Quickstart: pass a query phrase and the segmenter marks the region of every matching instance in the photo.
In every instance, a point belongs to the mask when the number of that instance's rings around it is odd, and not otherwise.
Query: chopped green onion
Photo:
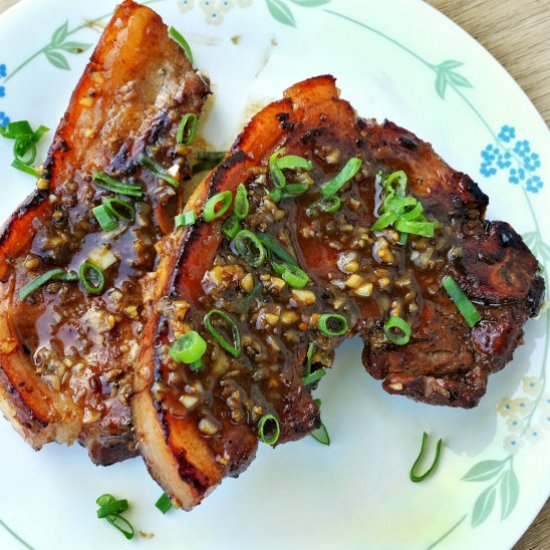
[[[439,463],[443,444],[443,440],[439,439],[436,446],[436,453],[432,464],[427,471],[423,474],[416,474],[416,470],[422,461],[425,450],[427,440],[429,436],[426,432],[423,432],[422,440],[420,452],[410,471],[409,477],[411,481],[417,483],[423,481],[435,471]]]
[[[168,493],[163,493],[161,497],[159,498],[155,504],[156,507],[164,514],[166,514],[173,506],[170,497],[166,494]]]
[[[472,303],[467,297],[455,280],[452,277],[448,275],[442,278],[442,283],[446,291],[457,307],[470,328],[474,327],[482,318],[480,314]]]
[[[142,166],[158,178],[168,183],[174,187],[178,189],[180,182],[169,174],[163,167],[160,163],[142,153],[139,158],[139,161]]]
[[[293,264],[280,264],[274,261],[273,260],[272,265],[276,273],[282,277],[287,282],[290,287],[300,289],[305,287],[309,281],[308,275],[300,268]]]
[[[98,186],[112,192],[125,195],[141,198],[143,194],[142,186],[124,183],[102,172],[97,172],[92,176],[92,181]]]
[[[380,212],[387,212],[389,211],[394,212],[400,215],[409,214],[408,219],[416,219],[422,212],[422,204],[414,197],[410,195],[403,197],[402,196],[388,195],[380,207]],[[414,216],[410,217],[410,207],[413,207],[413,210],[420,205],[420,211]]]
[[[236,310],[238,314],[242,314],[247,312],[252,302],[261,292],[263,288],[262,283],[258,282],[250,292],[244,297],[242,301],[239,305]]]
[[[217,309],[211,309],[204,318],[204,325],[225,351],[236,357],[241,353],[241,339],[239,330],[237,325],[233,318],[224,311]],[[233,341],[229,342],[214,326],[212,320],[216,317],[220,318],[225,325],[230,329]]]
[[[180,227],[193,225],[196,219],[196,215],[194,210],[190,210],[182,213],[176,216],[175,217],[175,227],[176,229]]]
[[[321,212],[330,213],[334,213],[340,210],[341,206],[341,199],[337,195],[333,195],[329,197],[322,197],[313,202],[307,209],[306,212],[307,216],[317,216]]]
[[[191,64],[193,63],[193,58],[192,51],[188,43],[184,37],[172,26],[171,26],[168,31],[169,36],[177,42],[184,51]]]
[[[340,336],[345,334],[348,330],[348,324],[346,318],[341,315],[337,314],[323,314],[319,317],[318,324],[319,329],[325,336]],[[332,328],[335,324],[337,328]],[[328,325],[332,325],[332,327]]]
[[[236,217],[240,220],[245,219],[249,212],[249,203],[247,195],[247,190],[245,186],[241,183],[238,187],[236,192],[234,204],[233,211]]]
[[[341,188],[357,174],[361,167],[362,163],[361,159],[354,157],[349,160],[337,176],[328,182],[322,185],[323,196],[328,197],[332,196],[338,192]]]
[[[280,433],[280,427],[278,419],[272,414],[266,414],[260,419],[258,429],[260,438],[262,442],[271,445],[275,445],[279,439]],[[273,433],[270,437],[266,432],[266,423],[268,428]]]
[[[116,228],[118,224],[107,208],[104,204],[98,206],[93,208],[92,211],[102,230],[106,232],[110,231]]]
[[[192,173],[196,174],[203,171],[210,170],[218,165],[222,161],[226,154],[226,152],[216,152],[200,151],[196,153],[196,157],[199,162],[193,164],[192,169]]]
[[[287,184],[282,190],[278,190],[280,193],[280,199],[294,198],[300,196],[305,193],[309,189],[309,185],[304,182],[302,183],[297,183]],[[274,199],[276,203],[279,201]]]
[[[228,238],[234,238],[236,234],[240,231],[241,228],[240,223],[236,216],[232,214],[222,223],[222,230]]]
[[[330,446],[330,437],[327,428],[322,421],[319,428],[313,431],[310,435],[319,442],[325,445]],[[321,399],[314,399],[315,404],[320,410],[321,404]]]
[[[103,198],[102,202],[106,209],[113,217],[121,219],[125,221],[133,221],[135,217],[135,210],[132,204],[124,200],[114,197],[109,197],[107,198]]]
[[[402,233],[400,234],[399,243],[402,245],[406,245],[406,244],[408,240],[408,233]]]
[[[203,361],[200,359],[188,365],[189,369],[194,372],[197,372],[201,370],[203,366]]]
[[[100,508],[97,512],[97,517],[101,519],[105,519],[122,533],[129,540],[133,538],[135,533],[134,529],[130,522],[122,516],[120,514],[128,509],[129,505],[127,500],[116,500],[111,494],[104,494],[99,497],[96,502]]]
[[[128,501],[125,499],[117,500],[112,497],[112,500],[110,500],[101,504],[99,510],[97,510],[97,516],[100,520],[104,518],[108,515],[124,513],[129,507]],[[110,495],[103,495],[103,497],[112,496]]]
[[[410,341],[411,333],[411,328],[407,322],[398,316],[391,316],[384,326],[384,332],[388,340],[397,346],[406,345]],[[396,335],[396,329],[398,332]]]
[[[111,494],[104,494],[102,495],[96,499],[96,504],[101,507],[102,507],[116,500]]]
[[[294,155],[286,155],[278,158],[278,165],[280,169],[303,170],[311,171],[313,168],[312,162],[302,157]]]
[[[266,251],[261,241],[258,236],[249,230],[243,229],[238,232],[233,241],[234,246],[240,256],[254,267],[258,267],[264,263],[266,256]]]
[[[135,532],[134,528],[131,524],[127,519],[120,515],[108,515],[105,519],[125,536],[125,538],[129,540],[133,539]]]
[[[377,219],[376,221],[372,226],[372,231],[378,231],[383,229],[391,225],[396,222],[398,218],[398,214],[394,212],[387,212]]]
[[[402,219],[396,221],[394,226],[396,230],[403,233],[407,233],[427,237],[433,237],[435,228],[440,227],[439,222],[417,221],[409,221]]]
[[[415,199],[416,202],[411,209],[407,210],[406,205],[401,214],[402,219],[410,221],[418,219],[423,213],[423,207],[421,202]]]
[[[177,137],[177,143],[185,145],[190,145],[194,139],[197,130],[198,122],[198,116],[194,113],[188,113],[183,115],[178,128]]]
[[[407,175],[404,171],[400,170],[392,173],[385,177],[383,183],[384,190],[391,196],[396,195],[402,197],[406,196]]]
[[[206,203],[204,207],[204,220],[207,222],[211,222],[225,214],[231,205],[233,197],[231,191],[228,190],[217,194],[210,198]]]
[[[66,272],[60,268],[55,268],[44,273],[20,289],[19,294],[19,300],[23,301],[32,294],[39,288],[45,284],[53,280],[59,280],[67,282],[73,282],[78,280],[78,275],[74,272]]]
[[[261,243],[276,256],[288,264],[298,266],[298,264],[294,257],[279,243],[279,241],[270,235],[265,233],[258,233],[257,236]]]
[[[318,369],[312,373],[311,370],[313,353],[315,345],[312,341],[308,347],[306,358],[306,373],[302,377],[302,381],[305,386],[307,386],[317,382],[324,376],[325,376],[326,372],[323,368]]]
[[[96,265],[88,261],[84,261],[80,266],[79,275],[80,281],[82,285],[89,293],[98,294],[103,291],[105,284],[105,276],[103,271]]]
[[[169,356],[176,361],[190,365],[199,360],[204,354],[206,352],[207,346],[206,342],[198,332],[194,331],[189,331],[176,339],[169,349]]]
[[[14,159],[11,164],[12,167],[17,169],[23,172],[38,178],[40,177],[40,175],[35,169],[18,159]]]
[[[283,155],[285,150],[284,148],[274,152],[269,159],[269,168],[270,176],[275,187],[281,189],[286,186],[286,179],[279,165],[278,160],[278,155],[282,153]]]

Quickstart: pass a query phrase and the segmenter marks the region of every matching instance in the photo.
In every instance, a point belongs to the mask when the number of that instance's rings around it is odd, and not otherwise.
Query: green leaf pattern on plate
[[[437,94],[443,99],[445,99],[445,94],[449,83],[457,87],[462,87],[473,88],[472,84],[463,76],[456,71],[457,68],[463,66],[462,62],[454,60],[448,60],[432,67],[436,74],[435,86]]]
[[[509,468],[501,478],[500,488],[501,506],[501,521],[507,518],[516,506],[519,496],[519,482],[513,468]]]
[[[473,466],[462,479],[466,481],[471,481],[476,482],[485,481],[491,479],[499,474],[505,465],[505,461],[491,460],[486,460],[481,462],[480,462]]]
[[[293,15],[289,7],[281,0],[266,0],[267,6],[271,15],[278,21],[283,24],[295,27],[296,23]]]
[[[487,519],[491,513],[494,507],[496,499],[496,489],[494,485],[489,487],[480,494],[475,503],[471,519],[471,523],[473,527],[476,527]]]
[[[55,30],[52,36],[50,44],[43,49],[45,55],[48,61],[56,68],[64,70],[70,70],[70,66],[65,56],[58,50],[62,50],[74,54],[82,53],[90,48],[91,44],[76,42],[65,42],[65,40],[69,34],[68,20]]]

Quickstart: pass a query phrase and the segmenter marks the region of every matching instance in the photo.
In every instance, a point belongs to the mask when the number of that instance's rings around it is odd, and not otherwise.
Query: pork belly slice
[[[45,164],[45,176],[49,181],[49,190],[36,190],[7,221],[0,237],[0,392],[2,412],[35,450],[50,442],[71,443],[77,439],[86,446],[94,463],[108,464],[136,455],[129,402],[133,366],[143,329],[141,277],[155,267],[155,242],[173,227],[173,216],[181,206],[184,181],[189,175],[188,148],[176,143],[178,124],[185,113],[200,114],[210,86],[193,68],[181,47],[168,36],[168,30],[155,11],[127,0],[115,10],[71,98],[69,107],[57,130]],[[101,267],[106,275],[105,289],[99,294],[88,293],[79,282],[51,281],[21,301],[19,291],[36,277],[56,267],[75,273],[86,259]],[[113,196],[130,202],[136,211],[133,222],[119,221],[116,230],[103,232],[91,210]],[[126,184],[138,184],[144,192],[142,198],[113,193],[91,181],[95,173],[104,172]],[[155,160],[182,182],[177,189],[140,166],[141,154]]]
[[[331,366],[335,349],[344,338],[359,334],[366,346],[362,357],[367,371],[384,382],[384,389],[429,403],[468,407],[475,405],[485,391],[488,374],[510,361],[514,348],[520,343],[523,322],[538,311],[544,288],[535,259],[509,224],[484,221],[487,198],[468,176],[451,170],[421,139],[389,122],[381,124],[358,117],[351,105],[340,98],[333,76],[321,76],[296,84],[252,118],[223,161],[198,188],[184,209],[197,212],[196,224],[180,229],[161,243],[159,269],[144,281],[149,313],[136,370],[133,415],[139,445],[150,472],[177,505],[188,510],[200,502],[225,476],[239,475],[255,456],[263,414],[276,416],[281,431],[278,443],[299,439],[319,426],[319,411],[302,379],[307,368],[306,354],[312,343],[311,372]],[[239,237],[229,238],[222,229],[233,209],[208,223],[202,217],[206,200],[228,189],[234,196],[240,183],[246,186],[250,208],[240,227],[278,242],[310,278],[303,289],[292,288],[273,262],[284,262],[276,252],[262,262],[236,245]],[[406,243],[392,225],[376,232],[372,228],[385,192],[382,183],[396,170],[403,170],[409,178],[403,193],[421,202],[425,218],[436,227],[433,238],[410,234]],[[283,169],[287,184],[306,183],[304,193],[277,201],[274,174],[269,171],[269,158],[278,151],[278,159],[293,154],[312,162],[311,168]],[[212,309],[222,310],[236,322],[243,349],[238,355],[228,353],[205,325],[205,318]],[[336,193],[342,203],[335,212],[314,211],[324,185],[343,171],[351,159],[361,159],[360,169]],[[472,330],[442,287],[442,276],[450,273],[476,305],[483,318]],[[173,343],[190,331],[198,332],[208,345],[199,365],[190,366],[170,355]],[[409,344],[397,345],[389,340],[382,328],[391,315],[401,317],[412,328]],[[341,314],[349,325],[345,335],[331,336],[322,330],[322,314]],[[230,343],[235,340],[226,323],[216,325]],[[332,333],[340,333],[338,323],[329,327]]]

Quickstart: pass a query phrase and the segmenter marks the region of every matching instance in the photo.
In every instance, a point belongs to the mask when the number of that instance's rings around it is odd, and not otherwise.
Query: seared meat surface
[[[151,473],[178,505],[190,510],[226,476],[239,474],[252,461],[266,415],[276,418],[282,442],[301,438],[319,425],[319,413],[309,391],[315,384],[309,375],[331,365],[335,349],[344,338],[359,334],[365,344],[363,359],[366,369],[383,383],[385,390],[429,403],[473,407],[486,390],[488,373],[503,367],[521,340],[523,323],[539,309],[544,290],[535,259],[509,224],[484,221],[487,198],[470,178],[449,168],[421,139],[389,122],[381,124],[360,118],[346,101],[339,98],[333,77],[323,76],[299,83],[287,90],[283,99],[267,106],[251,120],[220,166],[201,184],[184,208],[197,214],[196,224],[180,229],[161,243],[159,269],[144,281],[149,312],[135,378],[134,421],[140,448]],[[472,329],[441,285],[444,276],[451,276],[475,305],[482,319]],[[400,226],[394,221],[376,229],[390,194],[405,203],[400,213],[408,219]],[[405,341],[399,342],[384,325],[396,317],[411,330]],[[192,342],[201,360],[173,352],[180,344]],[[240,183],[245,187],[249,209],[245,214],[237,200]],[[220,193],[229,194],[228,208],[222,211]],[[402,183],[399,191],[389,185],[391,179]]]
[[[11,216],[0,237],[0,390],[2,411],[36,450],[49,441],[70,443],[78,438],[96,463],[108,464],[136,454],[129,403],[132,386],[132,367],[136,357],[143,325],[140,278],[154,267],[156,255],[154,246],[160,237],[173,229],[173,216],[181,206],[183,185],[170,185],[140,165],[143,154],[169,169],[179,182],[189,176],[188,148],[176,143],[177,126],[185,113],[199,114],[210,88],[194,70],[180,46],[170,38],[161,18],[148,8],[127,0],[117,8],[74,92],[67,111],[58,128],[45,165],[46,190],[38,190]],[[104,289],[98,293],[89,292],[80,281],[51,280],[21,300],[20,291],[30,282],[55,267],[76,274],[85,260],[99,267],[105,276]],[[92,209],[113,198],[130,204],[122,213],[131,220],[118,219],[115,229],[103,231]],[[140,189],[138,196],[113,192],[91,177],[100,172]]]

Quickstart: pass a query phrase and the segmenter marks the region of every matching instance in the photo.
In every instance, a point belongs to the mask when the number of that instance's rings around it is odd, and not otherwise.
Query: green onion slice
[[[224,233],[227,237],[232,239],[239,232],[241,228],[240,223],[236,216],[232,214],[222,223],[222,229]]]
[[[206,222],[211,222],[225,214],[231,205],[233,196],[230,190],[219,193],[210,198],[206,203],[204,207],[204,213],[203,217]]]
[[[142,186],[124,183],[102,172],[97,172],[92,176],[92,181],[98,186],[112,192],[116,193],[140,198],[143,194]]]
[[[305,287],[309,281],[308,275],[300,268],[293,264],[280,264],[274,261],[272,263],[274,271],[286,281],[290,287],[300,289]]]
[[[182,49],[183,49],[191,64],[193,64],[193,58],[192,51],[188,43],[181,33],[175,29],[172,25],[168,31],[169,36],[179,44]]]
[[[294,155],[286,155],[278,158],[278,165],[280,169],[301,170],[305,170],[310,171],[314,168],[312,162],[302,157]]]
[[[311,436],[319,442],[325,445],[330,445],[330,437],[327,429],[323,422],[321,422],[321,426],[317,429],[312,432]],[[320,410],[321,404],[321,399],[314,399],[314,402]]]
[[[400,219],[396,221],[394,226],[396,230],[403,233],[407,233],[427,237],[433,237],[435,229],[440,226],[439,222],[417,221],[411,221]]]
[[[129,540],[133,539],[135,532],[134,528],[128,520],[122,516],[112,514],[114,515],[108,515],[105,519],[125,536],[125,538]]]
[[[170,497],[166,494],[168,493],[163,493],[160,498],[159,498],[155,504],[156,508],[160,510],[163,514],[166,514],[173,506]]]
[[[480,314],[472,303],[467,297],[458,284],[452,277],[448,275],[442,278],[442,283],[446,291],[457,307],[470,328],[474,327],[482,318]]]
[[[11,164],[12,167],[23,172],[38,178],[40,177],[40,175],[35,169],[18,159],[14,159]]]
[[[12,163],[12,167],[39,178],[38,172],[30,165],[36,160],[36,145],[42,137],[49,129],[45,126],[41,126],[35,131],[33,131],[28,121],[24,120],[9,123],[6,127],[0,127],[0,134],[5,138],[15,140],[13,148],[14,159]]]
[[[377,219],[375,223],[371,226],[373,231],[378,231],[384,229],[389,226],[396,222],[398,218],[398,214],[394,212],[387,212]]]
[[[411,328],[407,322],[398,316],[391,316],[384,326],[384,332],[388,340],[394,344],[399,346],[406,345],[410,341],[411,333]]]
[[[396,195],[402,197],[406,196],[407,175],[404,171],[400,170],[392,173],[385,177],[383,181],[383,187],[387,194],[390,196]]]
[[[142,166],[158,178],[168,183],[174,187],[178,189],[180,182],[169,174],[163,167],[160,163],[142,153],[139,158],[139,161]]]
[[[233,318],[224,311],[217,309],[211,309],[204,318],[204,324],[207,329],[225,351],[236,357],[241,353],[241,339],[239,330],[237,325]],[[217,330],[213,323],[214,318],[218,318],[226,327],[231,333],[232,342],[228,341],[226,337]]]
[[[281,189],[286,186],[286,179],[279,165],[278,158],[279,154],[284,154],[285,148],[276,151],[270,156],[268,166],[269,164],[269,170],[270,176],[275,187]]]
[[[302,377],[302,381],[305,386],[307,386],[317,382],[324,376],[325,376],[326,372],[323,368],[318,369],[312,373],[311,370],[313,353],[315,345],[312,341],[308,347],[306,358],[306,373]]]
[[[207,348],[206,342],[198,332],[194,331],[189,331],[176,339],[169,349],[169,356],[176,361],[190,365],[201,359]]]
[[[237,189],[234,202],[233,211],[236,217],[240,220],[245,219],[249,212],[249,203],[247,194],[247,190],[244,184],[240,183]]]
[[[121,219],[130,222],[134,220],[135,216],[135,209],[132,204],[122,199],[114,197],[109,197],[107,198],[103,198],[102,202],[106,209],[113,217]]]
[[[259,435],[262,442],[272,446],[276,444],[279,438],[280,434],[280,427],[278,419],[272,414],[266,414],[260,419],[258,427]],[[270,437],[267,432],[272,434]]]
[[[192,173],[196,174],[203,171],[210,170],[218,165],[222,161],[226,154],[226,152],[219,152],[197,151],[196,156],[198,162],[192,165]]]
[[[340,210],[341,206],[341,199],[337,195],[333,195],[329,197],[322,197],[313,202],[306,210],[307,216],[316,216],[323,212],[326,213],[334,213]]]
[[[188,113],[183,115],[178,128],[177,137],[177,143],[185,145],[190,145],[195,137],[198,125],[198,116],[194,113]]]
[[[362,163],[361,159],[354,157],[349,159],[346,164],[337,176],[328,182],[322,185],[323,196],[328,197],[332,196],[338,192],[341,188],[357,174],[361,167]]]
[[[270,235],[265,233],[258,233],[257,236],[263,245],[273,254],[286,263],[292,265],[298,266],[298,264],[294,257],[279,243],[279,241]]]
[[[97,511],[97,516],[100,520],[104,518],[108,515],[124,513],[129,507],[128,501],[125,499],[117,500],[111,495],[103,495],[95,502],[101,501],[100,507]],[[107,497],[111,497],[111,499],[107,499]]]
[[[300,196],[305,193],[309,188],[309,184],[305,183],[296,183],[288,184],[281,190],[274,190],[280,192],[280,199],[294,198]],[[274,199],[275,203],[279,201]]]
[[[337,314],[323,314],[319,317],[318,324],[319,329],[324,335],[333,337],[345,335],[348,330],[348,324],[346,318],[341,315]]]
[[[408,240],[408,233],[402,233],[400,234],[399,243],[402,245],[406,245]]]
[[[436,446],[436,453],[433,462],[427,471],[423,474],[417,474],[416,471],[422,461],[427,441],[429,437],[425,431],[423,434],[420,452],[410,471],[409,477],[411,481],[417,483],[423,481],[432,474],[436,470],[440,460],[443,443],[443,439],[439,439]]]
[[[234,246],[239,255],[254,267],[258,267],[263,264],[266,258],[266,251],[261,241],[258,236],[249,230],[243,229],[238,232],[233,241]]]
[[[176,216],[175,217],[175,227],[176,229],[180,227],[193,225],[196,219],[196,215],[194,210],[190,210],[182,213]]]
[[[98,294],[103,291],[105,284],[105,276],[103,271],[96,265],[88,261],[84,261],[81,265],[79,271],[79,277],[82,285],[89,293]]]
[[[92,213],[93,213],[102,230],[106,232],[110,231],[114,229],[118,226],[117,222],[111,214],[107,208],[106,205],[102,204],[92,209]]]
[[[32,294],[39,288],[45,284],[53,280],[59,280],[67,282],[73,282],[78,281],[78,275],[74,272],[66,272],[60,268],[55,268],[44,273],[20,289],[19,294],[19,300],[23,301]]]

